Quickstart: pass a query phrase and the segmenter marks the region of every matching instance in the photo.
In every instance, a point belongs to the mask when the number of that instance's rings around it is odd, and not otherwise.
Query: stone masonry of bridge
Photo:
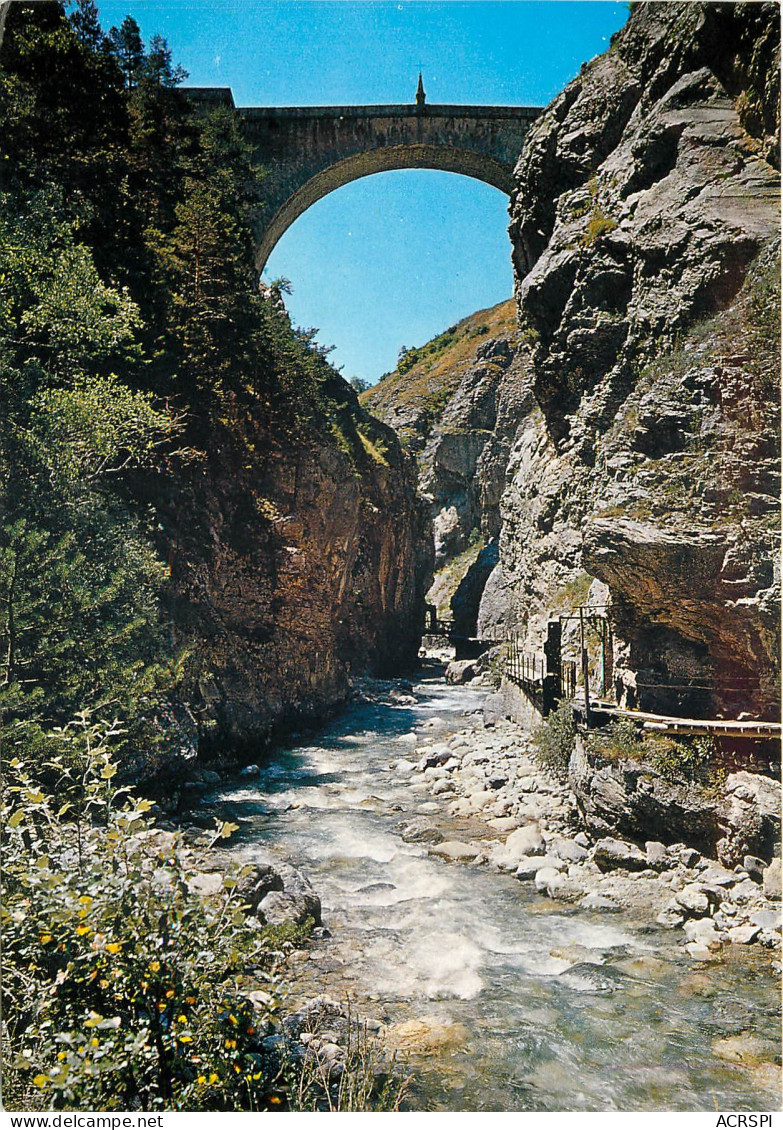
[[[384,171],[413,168],[442,170],[469,176],[511,194],[513,170],[529,128],[541,111],[536,107],[428,105],[420,79],[415,105],[401,105],[271,108],[235,107],[231,88],[185,88],[184,93],[202,110],[221,104],[235,108],[242,121],[244,135],[253,148],[253,158],[264,171],[264,200],[256,217],[257,265],[260,273],[276,243],[291,224],[319,199],[356,179]]]

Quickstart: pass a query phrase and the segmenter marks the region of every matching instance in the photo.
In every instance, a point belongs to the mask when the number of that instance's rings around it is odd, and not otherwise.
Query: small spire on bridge
[[[423,85],[422,75],[419,71],[418,80],[418,84],[416,94],[416,105],[418,110],[422,110],[424,108],[426,100],[426,96]]]

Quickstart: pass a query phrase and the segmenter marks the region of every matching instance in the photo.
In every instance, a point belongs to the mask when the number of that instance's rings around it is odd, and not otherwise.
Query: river
[[[407,1100],[410,1109],[454,1111],[777,1110],[775,1060],[780,1048],[778,983],[769,954],[750,946],[733,958],[705,967],[693,962],[682,950],[679,935],[620,913],[600,914],[549,901],[528,885],[491,868],[452,863],[428,855],[426,844],[402,842],[399,827],[413,816],[424,815],[464,839],[467,822],[448,819],[447,807],[416,787],[416,777],[396,775],[391,766],[416,746],[414,731],[424,728],[428,741],[463,727],[466,713],[479,709],[486,691],[450,687],[434,676],[416,684],[416,706],[355,705],[310,743],[279,751],[257,778],[238,780],[219,793],[245,821],[233,851],[250,861],[258,845],[304,870],[322,898],[324,921],[333,937],[317,940],[296,970],[299,998],[323,993],[350,1004],[354,1013],[392,1024],[424,1018],[432,1035],[426,1053],[410,1056],[416,1077]]]

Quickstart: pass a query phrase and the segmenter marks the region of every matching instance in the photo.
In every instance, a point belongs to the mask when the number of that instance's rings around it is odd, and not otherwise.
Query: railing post
[[[586,646],[584,622],[584,611],[583,606],[580,606],[579,614],[580,620],[581,653],[582,665],[582,670],[584,686],[585,714],[585,724],[588,729],[590,726],[590,703],[589,680],[589,659]]]

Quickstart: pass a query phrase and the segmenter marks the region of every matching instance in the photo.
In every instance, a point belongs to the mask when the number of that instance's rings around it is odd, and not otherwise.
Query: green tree
[[[144,46],[139,26],[133,17],[127,15],[119,28],[113,26],[108,33],[108,40],[111,51],[117,60],[125,82],[126,87],[131,88],[135,86],[144,72],[146,60]]]

